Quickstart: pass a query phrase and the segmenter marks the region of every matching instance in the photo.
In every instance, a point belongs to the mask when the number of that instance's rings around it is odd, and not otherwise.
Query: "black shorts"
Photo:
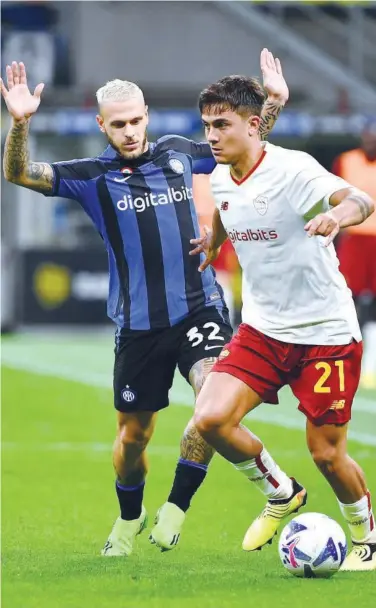
[[[115,350],[114,379],[114,406],[120,412],[157,411],[169,405],[169,391],[172,385],[176,366],[189,383],[189,372],[195,363],[208,357],[218,357],[224,344],[228,342],[232,335],[232,327],[221,315],[215,306],[211,306],[191,315],[176,325],[169,328],[149,331],[122,329],[117,332]]]

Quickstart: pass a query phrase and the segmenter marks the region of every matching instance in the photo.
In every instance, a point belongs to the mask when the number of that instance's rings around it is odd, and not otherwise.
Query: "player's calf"
[[[332,424],[317,426],[308,421],[307,426],[307,440],[309,449],[316,464],[331,486],[337,497],[341,511],[348,525],[353,543],[353,547],[343,564],[340,570],[376,570],[376,527],[371,502],[371,498],[363,472],[359,465],[346,453],[347,425],[340,426]]]
[[[160,508],[157,514],[154,527],[148,539],[163,551],[172,550],[179,542],[186,513],[190,507],[192,498],[205,480],[209,463],[214,455],[214,451],[197,432],[191,420],[185,430],[180,446],[180,458],[177,464],[172,488],[166,503]]]

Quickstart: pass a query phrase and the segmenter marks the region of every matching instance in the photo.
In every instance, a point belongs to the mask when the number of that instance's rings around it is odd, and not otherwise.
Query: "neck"
[[[252,170],[259,160],[264,150],[265,144],[260,140],[256,140],[249,148],[246,152],[243,153],[239,159],[233,162],[230,167],[230,170],[233,176],[239,181]]]

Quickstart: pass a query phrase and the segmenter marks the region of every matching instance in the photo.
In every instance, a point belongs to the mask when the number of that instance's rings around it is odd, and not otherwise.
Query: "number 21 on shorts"
[[[316,370],[321,371],[321,374],[314,386],[314,393],[330,393],[332,389],[327,383],[332,374],[338,374],[339,391],[344,393],[345,389],[344,364],[344,360],[338,360],[330,364],[326,361],[321,361],[316,363],[315,366]],[[331,380],[335,380],[332,377]]]

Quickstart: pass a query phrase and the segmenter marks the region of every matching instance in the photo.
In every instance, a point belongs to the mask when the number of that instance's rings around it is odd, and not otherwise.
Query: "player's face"
[[[258,136],[259,116],[244,116],[230,110],[224,111],[219,113],[215,111],[215,107],[212,112],[209,107],[202,115],[202,120],[204,125],[206,138],[211,147],[213,155],[217,163],[222,164],[235,164],[243,154],[249,150],[250,143],[252,139]]]
[[[106,134],[111,145],[126,159],[134,159],[138,157],[146,151],[148,145],[147,140],[148,110],[143,101],[137,98],[133,98],[126,101],[121,101],[107,102],[101,105],[100,110],[101,114],[97,116],[97,122],[101,131]]]

